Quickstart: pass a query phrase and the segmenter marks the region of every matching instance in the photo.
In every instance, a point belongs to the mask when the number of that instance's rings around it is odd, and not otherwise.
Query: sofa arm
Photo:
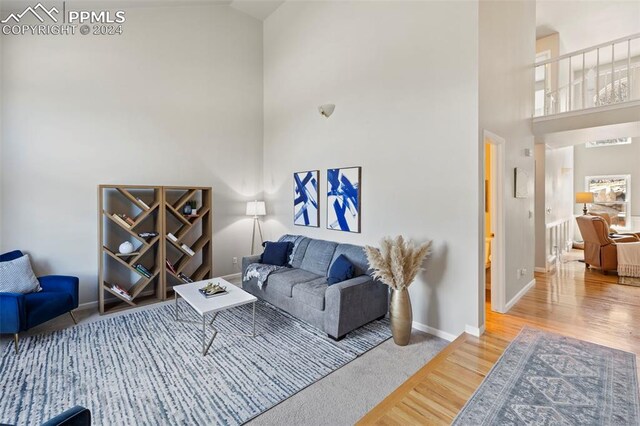
[[[69,294],[72,296],[73,305],[73,309],[77,308],[79,299],[78,295],[79,293],[79,280],[77,277],[56,275],[38,277],[38,279],[43,290],[47,292],[61,292]]]
[[[329,286],[325,294],[325,332],[335,338],[339,338],[361,326],[385,315],[388,311],[388,287],[366,275],[358,277]]]
[[[19,293],[8,293],[0,293],[0,333],[10,333],[14,334],[20,332],[23,324],[26,324],[26,315],[24,299],[24,295]]]
[[[251,256],[247,256],[242,258],[242,276],[243,280],[246,273],[246,270],[250,264],[255,263],[259,263],[261,255],[253,255]]]

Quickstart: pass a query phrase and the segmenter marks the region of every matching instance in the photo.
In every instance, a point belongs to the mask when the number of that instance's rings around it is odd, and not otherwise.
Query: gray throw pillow
[[[40,285],[32,269],[28,254],[21,257],[10,261],[0,262],[0,292],[22,293],[23,294],[41,291]]]

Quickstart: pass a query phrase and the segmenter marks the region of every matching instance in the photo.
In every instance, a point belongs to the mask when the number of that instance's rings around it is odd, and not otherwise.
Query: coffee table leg
[[[178,310],[178,293],[174,291],[175,307],[175,320],[178,321],[179,321]]]
[[[202,319],[202,345],[203,355],[206,355],[205,343],[206,339],[206,315],[203,314]]]
[[[217,313],[215,313],[212,318],[211,322],[209,324],[213,330],[213,334],[211,338],[207,344],[206,341],[206,330],[207,326],[206,315],[202,315],[202,340],[203,350],[202,352],[203,356],[207,354],[209,349],[217,335],[218,331],[212,327],[213,320],[217,317]]]
[[[253,302],[253,328],[252,337],[255,337],[256,333],[255,332],[255,316],[256,304],[257,303]]]

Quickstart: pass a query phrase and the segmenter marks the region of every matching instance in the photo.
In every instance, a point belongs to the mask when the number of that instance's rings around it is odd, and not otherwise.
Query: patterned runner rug
[[[0,357],[0,423],[27,425],[38,424],[74,405],[83,405],[91,410],[95,425],[240,424],[249,420],[351,361],[389,338],[390,332],[388,320],[375,321],[351,333],[338,343],[321,332],[288,314],[263,302],[256,303],[256,337],[217,336],[206,357],[201,355],[201,329],[198,325],[175,323],[173,304],[80,325],[56,332],[21,339],[20,353],[15,355],[11,344]],[[221,333],[247,333],[251,331],[252,306],[246,305],[222,312],[215,321]],[[182,304],[182,316],[186,316],[187,308]]]
[[[640,424],[640,414],[636,365],[636,358],[634,354],[526,327],[509,346],[454,421],[454,425],[634,425]]]
[[[618,283],[620,284],[632,286],[640,287],[640,278],[629,277],[619,276],[618,279]]]

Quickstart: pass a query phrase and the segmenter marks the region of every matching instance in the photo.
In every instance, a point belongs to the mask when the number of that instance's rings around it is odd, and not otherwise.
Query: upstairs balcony
[[[535,117],[542,117],[618,104],[640,100],[640,33],[553,58],[543,58],[535,63]]]

